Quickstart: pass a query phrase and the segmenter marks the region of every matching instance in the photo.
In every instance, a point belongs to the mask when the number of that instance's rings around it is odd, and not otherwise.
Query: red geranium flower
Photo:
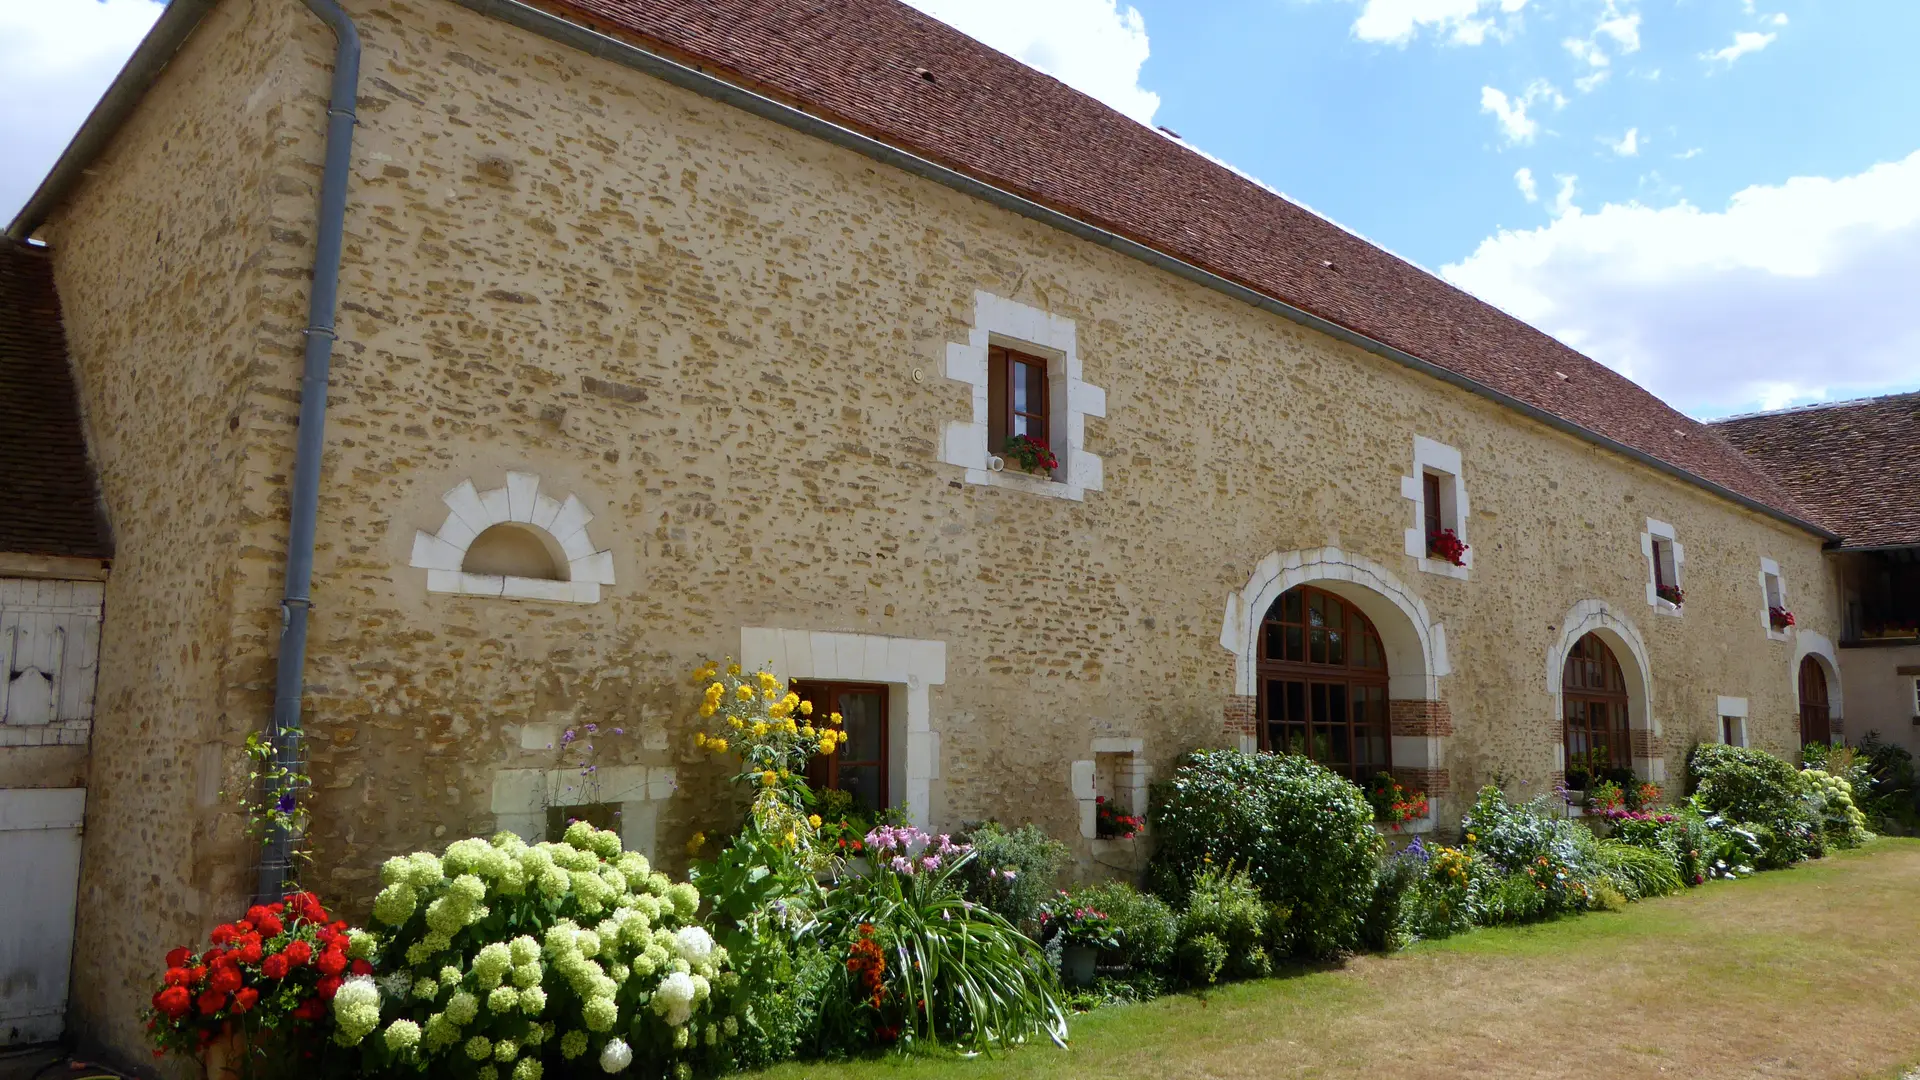
[[[261,964],[262,974],[267,977],[274,979],[284,979],[289,972],[291,964],[287,956],[282,952],[265,957]]]
[[[210,934],[210,940],[216,945],[224,945],[234,937],[238,932],[232,924],[220,924]]]
[[[325,1006],[319,997],[311,997],[301,1002],[290,1014],[296,1019],[307,1020],[317,1019],[325,1015]]]
[[[353,975],[373,975],[374,969],[370,962],[364,959],[356,959],[352,962],[351,969]]]
[[[334,997],[343,980],[337,976],[323,976],[316,981],[315,991],[321,999],[329,1001]]]
[[[312,959],[312,948],[306,941],[296,939],[287,945],[284,953],[287,957],[290,964],[297,966],[303,965]]]
[[[234,954],[241,963],[256,964],[262,960],[263,954],[262,944],[257,936],[253,936]]]
[[[192,996],[183,986],[173,985],[165,988],[154,996],[153,1003],[156,1010],[171,1019],[177,1019],[189,1011],[192,1005]]]
[[[347,958],[343,952],[336,949],[327,949],[316,962],[316,967],[323,975],[332,976],[338,976],[346,970],[347,964]]]
[[[205,1014],[212,1014],[219,1011],[227,1004],[228,996],[225,992],[209,989],[200,994],[196,1001],[201,1012]]]
[[[257,1002],[259,998],[259,991],[251,987],[247,987],[239,990],[235,993],[233,1003],[233,1011],[237,1013],[244,1013],[250,1010]]]
[[[230,993],[240,988],[244,981],[242,973],[236,964],[229,962],[216,965],[213,969],[208,984],[208,990],[223,993]]]
[[[189,985],[199,984],[206,978],[207,970],[206,966],[197,966],[188,969]]]
[[[185,947],[177,947],[166,954],[166,963],[169,968],[183,968],[193,959],[193,951]]]
[[[190,972],[185,968],[174,966],[167,969],[164,978],[165,985],[169,987],[183,987],[187,985],[190,979]]]

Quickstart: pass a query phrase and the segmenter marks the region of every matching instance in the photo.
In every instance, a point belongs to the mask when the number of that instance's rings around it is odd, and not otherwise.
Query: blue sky
[[[1682,409],[1702,417],[1918,387],[1920,383],[1920,63],[1920,0],[1133,0],[913,0],[915,5],[1224,161],[1638,379]],[[12,215],[159,8],[149,0],[44,0],[0,5],[0,138],[20,151],[0,167],[0,214]]]

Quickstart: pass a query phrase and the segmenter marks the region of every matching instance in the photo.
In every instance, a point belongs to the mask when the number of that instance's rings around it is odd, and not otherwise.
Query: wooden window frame
[[[1606,708],[1609,719],[1605,732],[1609,769],[1632,769],[1632,721],[1630,696],[1626,686],[1625,673],[1611,647],[1596,634],[1588,633],[1577,640],[1569,651],[1562,668],[1562,701],[1563,751],[1571,768],[1576,751],[1572,737],[1577,727],[1586,735],[1589,756],[1596,742],[1597,729],[1592,720],[1594,706]],[[1585,705],[1585,716],[1577,725],[1574,713]]]
[[[1373,730],[1380,741],[1382,761],[1321,762],[1364,787],[1376,774],[1392,771],[1392,740],[1388,686],[1389,677],[1384,646],[1368,616],[1353,602],[1329,591],[1302,584],[1276,599],[1261,622],[1258,650],[1257,737],[1260,750],[1279,752],[1273,744],[1274,712],[1285,708],[1285,696],[1276,702],[1271,687],[1302,682],[1301,698],[1311,712],[1315,688],[1344,688],[1345,720],[1325,725],[1314,725],[1310,718],[1300,723],[1307,729],[1309,756],[1313,756],[1314,727],[1343,728],[1350,758],[1361,731]],[[1336,627],[1311,625],[1312,601],[1317,596],[1338,603],[1347,615],[1345,625],[1336,630],[1341,636],[1342,664],[1313,660],[1313,633],[1335,631]],[[1287,628],[1300,630],[1301,660],[1271,657],[1269,650],[1275,628],[1280,633],[1282,654],[1289,652]],[[1285,617],[1287,599],[1299,597],[1300,619],[1294,622]],[[1377,716],[1356,720],[1356,712],[1368,702],[1377,702]],[[1332,645],[1328,643],[1322,654],[1332,656]],[[1285,719],[1278,724],[1291,727],[1295,722]],[[1379,663],[1368,664],[1369,655]]]
[[[1746,747],[1745,724],[1744,718],[1724,715],[1720,717],[1722,743],[1729,746]],[[1734,740],[1737,733],[1738,741]]]
[[[892,806],[890,783],[891,740],[890,725],[890,688],[887,684],[837,680],[795,679],[789,688],[804,700],[813,703],[814,711],[810,720],[824,722],[828,714],[839,710],[839,697],[848,691],[876,695],[879,701],[879,756],[877,760],[847,761],[838,749],[834,754],[817,756],[809,762],[809,782],[816,790],[839,789],[839,772],[843,764],[858,766],[877,766],[879,805],[874,810],[883,811]]]
[[[1019,419],[1025,418],[1030,430],[1038,429],[1040,439],[1052,447],[1052,364],[1047,358],[1002,345],[990,344],[988,348],[989,423],[988,450],[989,455],[1003,455]],[[1019,410],[1013,388],[1021,366],[1036,367],[1039,372],[1037,409]]]

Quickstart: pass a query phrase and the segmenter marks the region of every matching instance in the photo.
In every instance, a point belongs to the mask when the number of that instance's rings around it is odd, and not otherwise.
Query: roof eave
[[[40,185],[8,226],[6,236],[24,242],[47,221],[82,179],[192,32],[218,0],[171,0],[103,95]]]

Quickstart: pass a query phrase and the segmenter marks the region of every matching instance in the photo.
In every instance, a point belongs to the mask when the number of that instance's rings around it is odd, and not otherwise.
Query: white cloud
[[[1641,17],[1637,12],[1622,12],[1615,0],[1609,0],[1591,34],[1584,38],[1570,37],[1562,41],[1562,47],[1577,60],[1594,69],[1589,74],[1575,79],[1574,84],[1581,93],[1589,93],[1608,79],[1611,56],[1601,40],[1605,37],[1621,56],[1635,52],[1640,48],[1639,28]]]
[[[153,0],[59,0],[37,3],[9,0],[0,4],[0,145],[7,149],[0,157],[0,226],[12,219],[41,181],[142,36],[163,10]]]
[[[1920,274],[1920,151],[1840,179],[1805,177],[1744,189],[1721,210],[1705,210],[1684,202],[1658,209],[1637,203],[1606,205],[1590,214],[1573,207],[1540,229],[1496,233],[1461,262],[1443,267],[1442,276],[1628,375],[1687,411],[1715,414],[1753,405],[1863,393],[1912,381],[1920,351],[1920,306],[1912,303],[1911,284]]]
[[[1574,80],[1575,88],[1582,93],[1590,93],[1609,78],[1610,70],[1602,68],[1588,75]]]
[[[1509,35],[1519,13],[1529,0],[1363,0],[1364,6],[1352,26],[1352,33],[1362,41],[1405,46],[1423,29],[1431,29],[1456,44],[1480,45],[1490,36],[1503,41]],[[1509,16],[1504,27],[1496,17],[1500,15]]]
[[[1697,147],[1692,147],[1680,153],[1673,155],[1676,160],[1687,160],[1698,156],[1704,152],[1703,148]]]
[[[1576,59],[1595,67],[1605,67],[1611,62],[1608,54],[1595,42],[1590,39],[1576,38],[1571,37],[1563,40],[1562,45]]]
[[[1531,143],[1538,133],[1540,123],[1529,114],[1529,109],[1536,104],[1549,104],[1556,109],[1563,108],[1568,100],[1544,79],[1537,79],[1521,93],[1511,97],[1499,89],[1484,85],[1481,92],[1481,109],[1495,117],[1504,139],[1509,145]]]
[[[988,45],[1050,75],[1142,123],[1151,124],[1160,103],[1159,95],[1139,86],[1140,69],[1149,56],[1149,40],[1143,17],[1135,7],[1120,8],[1115,0],[1052,0],[1042,3],[1031,0],[907,0],[913,6]]]
[[[1549,212],[1556,219],[1579,211],[1573,202],[1577,189],[1577,176],[1566,174],[1555,174],[1555,179],[1560,183]]]
[[[1525,200],[1529,203],[1538,202],[1538,190],[1537,183],[1530,168],[1521,167],[1514,174],[1514,179],[1519,190]]]
[[[1637,156],[1640,150],[1641,142],[1637,127],[1630,128],[1619,140],[1613,140],[1602,136],[1601,139],[1615,155],[1625,157]]]
[[[1637,12],[1621,14],[1613,4],[1609,4],[1605,15],[1595,28],[1595,38],[1604,35],[1613,39],[1623,55],[1638,51],[1640,47],[1639,29],[1641,17]]]
[[[1789,21],[1788,16],[1784,13],[1776,13],[1772,15],[1764,17],[1763,22],[1776,26],[1786,26]]]
[[[1735,32],[1733,43],[1721,49],[1700,54],[1700,59],[1731,65],[1743,56],[1763,50],[1779,36],[1774,33],[1762,33],[1751,31]]]

